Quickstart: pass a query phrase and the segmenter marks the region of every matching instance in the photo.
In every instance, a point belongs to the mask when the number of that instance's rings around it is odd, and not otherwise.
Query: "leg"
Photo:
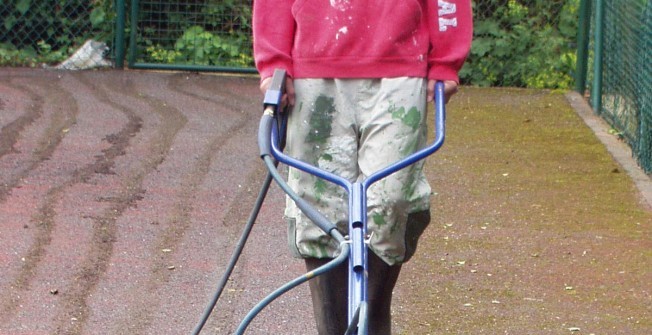
[[[377,256],[371,252],[369,254],[369,285],[368,289],[369,319],[369,334],[378,335],[391,335],[391,311],[392,293],[400,273],[401,268],[400,264],[390,266]]]
[[[369,334],[378,335],[391,335],[391,306],[393,290],[398,279],[401,269],[401,264],[394,265],[390,266],[371,251],[368,256],[369,270],[369,290],[368,288],[370,313],[369,318],[370,323]],[[406,262],[415,253],[417,246],[417,241],[430,222],[430,210],[408,214],[406,234]]]
[[[348,287],[348,263],[345,262],[333,270],[310,280],[309,285],[312,300],[315,319],[317,326],[318,334],[323,335],[340,335],[344,334],[347,328],[347,309]],[[327,263],[330,259],[307,258],[305,260],[307,271],[311,271]]]
[[[334,270],[310,280],[309,284],[317,328],[320,335],[343,335],[348,326],[347,308],[348,290],[348,266],[345,262]],[[391,335],[391,310],[392,294],[401,269],[401,265],[390,266],[370,251],[369,256],[369,285],[368,289],[369,319],[369,334],[378,335]],[[321,259],[309,258],[305,260],[307,269],[311,271],[327,263],[331,259]]]

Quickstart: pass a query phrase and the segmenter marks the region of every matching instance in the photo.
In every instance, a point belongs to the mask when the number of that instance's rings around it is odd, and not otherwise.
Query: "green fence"
[[[225,0],[181,1],[159,0],[133,0],[129,2],[131,18],[130,29],[129,66],[133,68],[151,68],[184,69],[203,71],[222,71],[255,72],[251,48],[251,0]]]
[[[582,7],[584,14],[582,21],[588,22],[580,36],[579,50],[584,59],[579,59],[576,89],[581,92],[590,92],[592,106],[595,111],[612,125],[614,132],[628,143],[642,168],[648,173],[652,173],[652,2],[648,0],[583,0]]]

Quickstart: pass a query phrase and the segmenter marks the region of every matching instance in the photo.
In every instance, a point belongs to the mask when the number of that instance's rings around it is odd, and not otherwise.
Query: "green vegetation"
[[[461,79],[464,83],[480,86],[502,86],[544,88],[568,88],[572,85],[576,56],[576,48],[574,44],[578,28],[577,23],[579,0],[485,0],[474,2],[475,23],[474,32],[474,42],[470,56],[461,73]]]
[[[39,63],[48,63],[62,61],[86,40],[91,38],[106,42],[113,38],[113,23],[116,16],[112,0],[9,0],[0,5],[0,15],[3,19],[0,25],[0,66],[34,66]]]
[[[197,0],[182,4],[173,3],[161,4],[145,4],[141,10],[139,29],[141,29],[138,44],[145,46],[145,52],[139,56],[139,61],[169,64],[184,64],[244,67],[253,67],[253,58],[251,54],[251,0]]]

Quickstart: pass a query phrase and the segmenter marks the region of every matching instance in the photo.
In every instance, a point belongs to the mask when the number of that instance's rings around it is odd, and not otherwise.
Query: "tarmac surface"
[[[39,69],[0,69],[0,334],[190,334],[220,279],[266,174],[255,144],[262,97],[255,77],[125,71],[63,72]],[[652,334],[652,276],[650,272],[652,208],[650,179],[632,163],[623,144],[606,135],[605,124],[591,115],[581,97],[543,91],[464,88],[450,105],[448,144],[428,163],[434,188],[433,219],[413,260],[404,266],[394,299],[395,334]],[[291,257],[286,245],[286,228],[281,214],[285,199],[278,187],[272,187],[237,267],[203,334],[231,334],[252,306],[277,287],[303,273],[303,263]],[[315,334],[308,288],[303,286],[281,297],[255,319],[246,334]],[[488,112],[500,105],[500,112]]]

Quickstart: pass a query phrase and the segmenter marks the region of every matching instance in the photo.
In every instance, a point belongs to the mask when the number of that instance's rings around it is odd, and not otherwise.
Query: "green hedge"
[[[182,3],[172,2],[162,3],[156,0],[141,0],[139,9],[137,43],[138,62],[165,64],[208,65],[239,67],[253,67],[253,60],[251,46],[251,0],[202,0],[186,1]]]
[[[543,88],[570,88],[573,82],[573,76],[576,60],[576,49],[575,42],[577,34],[579,0],[485,0],[474,2],[474,40],[470,56],[460,75],[463,83],[481,86],[505,86]]]

